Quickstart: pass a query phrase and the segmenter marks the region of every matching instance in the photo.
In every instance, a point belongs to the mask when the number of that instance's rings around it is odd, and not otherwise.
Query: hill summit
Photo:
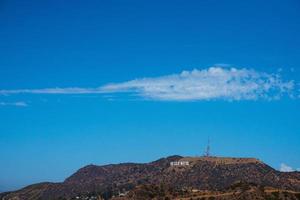
[[[100,166],[92,165],[88,165],[80,169],[61,183],[43,183],[35,184],[14,192],[4,193],[0,195],[1,199],[6,200],[18,199],[25,200],[46,199],[44,200],[57,199],[163,199],[190,198],[196,195],[200,198],[221,197],[227,197],[223,194],[239,194],[239,191],[249,192],[250,196],[245,193],[240,194],[243,199],[252,198],[254,192],[257,197],[263,197],[267,191],[278,192],[275,197],[285,197],[283,194],[287,193],[286,198],[296,198],[300,191],[300,172],[281,172],[274,169],[257,159],[253,158],[204,157],[184,157],[175,155],[147,163],[130,163],[112,164]]]

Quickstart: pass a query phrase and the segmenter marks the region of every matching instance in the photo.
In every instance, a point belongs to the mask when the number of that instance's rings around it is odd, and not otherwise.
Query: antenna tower
[[[208,139],[207,147],[206,148],[204,154],[205,157],[210,157],[211,156],[210,151],[210,140]]]

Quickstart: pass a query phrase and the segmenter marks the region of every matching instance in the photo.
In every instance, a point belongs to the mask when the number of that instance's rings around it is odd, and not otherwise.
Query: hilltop
[[[297,198],[300,191],[300,172],[280,172],[274,169],[257,159],[253,158],[236,158],[214,157],[184,157],[175,155],[147,163],[126,163],[105,165],[101,166],[91,165],[86,166],[80,169],[61,183],[41,183],[29,186],[18,191],[2,194],[2,200],[15,199],[29,200],[42,199],[91,199],[159,199],[163,197],[174,199],[178,197],[182,198],[199,197],[208,198],[213,196],[213,198],[230,198],[243,197],[245,199],[253,197],[254,193],[257,197],[275,197],[289,199]],[[150,196],[147,196],[149,191],[152,191]]]

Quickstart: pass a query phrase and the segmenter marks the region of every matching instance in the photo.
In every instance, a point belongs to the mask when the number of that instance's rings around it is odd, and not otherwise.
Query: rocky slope
[[[143,164],[133,163],[128,163],[107,165],[103,166],[89,165],[80,169],[62,183],[42,183],[29,186],[14,192],[2,194],[2,200],[13,199],[72,199],[79,199],[89,197],[92,199],[101,198],[108,199],[114,196],[125,196],[124,198],[140,187],[145,186],[162,187],[172,191],[185,191],[189,190],[200,191],[206,191],[225,192],[235,184],[251,184],[258,188],[261,187],[267,187],[284,191],[300,192],[300,172],[295,172],[285,173],[275,170],[257,159],[249,158],[231,158],[209,157],[191,157],[172,156],[152,162]],[[189,165],[170,166],[170,162],[177,162],[188,163]],[[136,199],[132,197],[129,199]]]

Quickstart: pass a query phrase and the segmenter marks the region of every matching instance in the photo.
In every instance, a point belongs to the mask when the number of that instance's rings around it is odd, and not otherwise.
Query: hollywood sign
[[[175,162],[170,162],[170,165],[173,166],[188,166],[189,164],[189,162],[187,161],[173,161]]]

